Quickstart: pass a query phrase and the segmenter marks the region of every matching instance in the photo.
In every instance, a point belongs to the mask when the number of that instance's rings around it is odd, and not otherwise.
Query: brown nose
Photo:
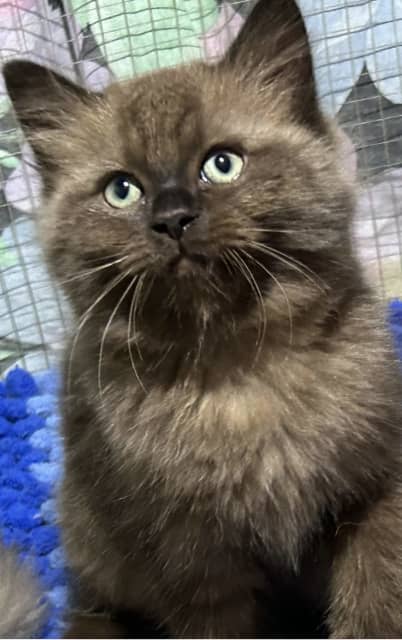
[[[150,228],[156,233],[166,235],[175,240],[179,241],[187,229],[196,219],[198,215],[195,211],[195,205],[193,196],[188,191],[178,188],[170,188],[160,192],[153,203]]]

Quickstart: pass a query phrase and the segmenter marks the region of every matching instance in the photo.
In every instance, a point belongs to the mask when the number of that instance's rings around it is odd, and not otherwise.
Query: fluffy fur
[[[45,607],[41,599],[41,593],[29,569],[21,565],[12,550],[0,547],[0,638],[31,638],[36,636],[44,619]]]
[[[50,267],[69,297],[77,318],[74,334],[66,353],[64,412],[66,470],[62,496],[65,542],[71,563],[94,606],[147,614],[175,637],[248,637],[278,635],[302,601],[305,611],[317,611],[332,637],[399,637],[402,633],[401,389],[398,369],[379,308],[363,279],[351,247],[350,222],[354,205],[353,185],[338,159],[336,134],[322,116],[316,100],[309,47],[301,16],[293,0],[260,0],[228,54],[214,66],[198,62],[121,83],[95,95],[34,64],[15,62],[5,67],[5,77],[16,111],[35,151],[44,181],[44,202],[38,224]],[[244,157],[243,173],[231,184],[213,186],[200,179],[201,164],[212,149],[230,149]],[[125,210],[111,209],[102,193],[117,170],[133,175],[143,188],[141,201]],[[161,225],[178,214],[192,218],[180,242],[161,232]]]

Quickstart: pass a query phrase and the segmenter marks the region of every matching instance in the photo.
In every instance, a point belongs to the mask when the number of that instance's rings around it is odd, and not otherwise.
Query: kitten
[[[354,203],[353,187],[338,158],[336,133],[320,112],[316,97],[308,39],[295,1],[261,0],[224,58],[213,66],[197,62],[114,85],[96,95],[30,62],[12,62],[5,67],[6,84],[21,123],[35,151],[44,184],[39,226],[49,265],[66,292],[76,316],[75,335],[66,351],[64,411],[66,466],[62,500],[64,538],[69,560],[93,606],[144,614],[164,626],[172,637],[250,637],[279,634],[298,609],[321,612],[331,637],[399,637],[402,633],[402,563],[401,390],[398,368],[381,314],[356,262],[349,237]],[[72,628],[79,636],[79,617]]]

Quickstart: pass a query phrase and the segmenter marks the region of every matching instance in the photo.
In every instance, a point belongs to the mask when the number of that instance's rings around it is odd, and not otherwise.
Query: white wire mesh
[[[357,248],[371,278],[386,297],[402,295],[401,195],[402,189],[402,0],[298,0],[306,21],[312,43],[319,96],[325,110],[339,119],[355,147],[344,160],[352,167],[356,164],[362,183],[355,224]],[[0,62],[13,57],[24,57],[53,67],[94,87],[104,86],[114,77],[120,78],[201,56],[211,58],[221,53],[242,25],[253,2],[212,0],[11,0],[0,0]],[[16,361],[36,371],[56,361],[68,311],[65,302],[48,278],[35,233],[34,217],[38,202],[38,184],[29,151],[16,124],[0,78],[0,373]]]

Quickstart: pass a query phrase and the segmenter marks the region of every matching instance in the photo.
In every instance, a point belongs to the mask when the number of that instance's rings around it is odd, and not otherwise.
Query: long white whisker
[[[289,326],[289,348],[293,343],[293,315],[289,298],[286,290],[279,280],[268,268],[255,258],[243,249],[239,250],[243,253],[258,266],[273,280],[281,291],[286,303],[288,312]]]
[[[124,256],[111,262],[89,269],[69,278],[59,281],[63,285],[75,281],[87,278],[101,271],[109,268],[124,261],[128,256]]]
[[[101,396],[102,394],[102,370],[103,356],[106,337],[110,327],[123,301],[134,284],[135,280],[133,277],[128,286],[124,291],[118,301],[109,317],[108,321],[105,326],[101,339],[99,351],[98,364],[98,390]]]
[[[281,229],[276,229],[260,227],[250,227],[243,230],[247,233],[247,232],[251,232],[270,233],[268,234],[276,233],[292,235],[293,234],[298,234],[299,232],[295,230]]]
[[[229,254],[238,266],[241,272],[250,286],[256,297],[257,302],[260,309],[260,316],[262,321],[259,325],[258,330],[258,335],[256,345],[255,361],[258,360],[266,333],[267,323],[266,311],[262,293],[251,271],[248,266],[235,249],[229,250]]]
[[[279,250],[254,241],[249,241],[249,246],[254,248],[271,257],[275,257],[283,263],[290,267],[307,279],[311,283],[320,290],[323,294],[327,295],[327,292],[325,288],[326,284],[311,268],[301,262]]]
[[[83,328],[90,317],[93,310],[126,276],[124,272],[112,280],[106,288],[96,299],[78,320],[79,323],[74,336],[69,358],[67,376],[67,390],[70,391],[71,385],[71,378],[73,358],[80,334]]]
[[[136,331],[135,326],[135,313],[136,315],[138,297],[142,288],[144,279],[144,273],[140,278],[131,300],[129,312],[127,335],[127,341],[129,357],[132,369],[137,380],[142,389],[146,394],[146,389],[138,373],[133,356],[131,343],[133,339],[132,336],[134,336],[134,343],[141,359],[142,358],[139,346],[135,339],[135,335]]]
[[[226,293],[214,282],[213,277],[214,277],[212,273],[210,276],[209,282],[209,286],[211,286],[218,294],[222,296],[225,300],[230,301],[230,299]]]

